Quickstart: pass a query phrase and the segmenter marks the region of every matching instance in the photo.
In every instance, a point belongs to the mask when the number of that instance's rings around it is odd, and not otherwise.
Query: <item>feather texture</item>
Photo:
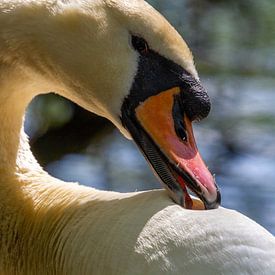
[[[271,274],[275,272],[275,238],[259,225],[237,212],[222,208],[210,211],[200,211],[186,210],[174,204],[163,191],[138,192],[125,194],[100,191],[73,183],[63,182],[48,175],[39,165],[31,153],[26,135],[22,129],[25,108],[36,94],[54,91],[74,101],[89,110],[110,119],[124,132],[119,120],[120,108],[123,98],[127,95],[137,69],[137,56],[128,43],[129,33],[137,33],[144,36],[152,48],[180,65],[197,77],[191,53],[183,40],[164,18],[145,2],[140,0],[127,1],[119,0],[30,1],[0,0],[0,231],[0,274]],[[121,43],[113,43],[115,37]]]

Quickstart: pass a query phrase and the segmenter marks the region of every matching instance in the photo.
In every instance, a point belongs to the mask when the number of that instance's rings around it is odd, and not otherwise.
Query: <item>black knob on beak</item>
[[[206,117],[207,117],[209,113],[211,108],[211,104],[210,99],[205,89],[201,84],[201,83],[189,75],[184,75],[181,79],[182,81],[180,86],[181,88],[181,94],[182,106],[183,110],[189,118],[192,121],[196,120],[197,121],[201,120]]]
[[[206,91],[199,83],[195,83],[195,85],[193,85],[186,90],[183,87],[181,93],[182,103],[184,111],[191,121],[195,121],[194,120],[198,121],[208,116],[209,113],[211,108],[211,104],[210,99]]]

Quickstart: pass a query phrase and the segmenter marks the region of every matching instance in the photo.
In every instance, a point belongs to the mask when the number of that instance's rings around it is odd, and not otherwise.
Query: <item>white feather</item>
[[[100,191],[73,183],[62,182],[48,175],[37,163],[30,150],[27,138],[22,129],[23,118],[26,106],[36,94],[54,91],[74,101],[87,109],[110,119],[123,131],[119,118],[120,108],[123,98],[127,95],[137,69],[137,55],[129,46],[129,32],[140,33],[146,38],[151,46],[163,55],[176,62],[197,76],[191,53],[185,43],[167,21],[142,0],[125,1],[121,0],[73,1],[6,1],[0,0],[0,274],[7,274],[268,274],[275,274],[275,238],[262,227],[239,213],[222,208],[210,211],[200,211],[186,210],[174,204],[163,191],[138,192],[125,194]],[[121,43],[111,43],[118,38]]]

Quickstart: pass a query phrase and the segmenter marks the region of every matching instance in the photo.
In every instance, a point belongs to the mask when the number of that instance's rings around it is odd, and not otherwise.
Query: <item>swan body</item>
[[[142,0],[124,1],[105,0],[45,1],[6,1],[0,0],[0,192],[0,274],[273,274],[275,270],[275,238],[258,224],[237,212],[220,207],[210,211],[187,210],[173,203],[163,191],[124,193],[108,192],[61,181],[50,176],[41,168],[31,153],[27,138],[22,127],[25,108],[36,94],[54,91],[72,100],[90,111],[108,118],[129,138],[129,133],[122,125],[119,117],[121,105],[128,93],[137,71],[138,54],[129,47],[129,32],[142,35],[151,47],[161,55],[181,66],[198,80],[197,72],[194,67],[191,53],[183,40],[161,15]],[[115,37],[121,43],[112,43]]]

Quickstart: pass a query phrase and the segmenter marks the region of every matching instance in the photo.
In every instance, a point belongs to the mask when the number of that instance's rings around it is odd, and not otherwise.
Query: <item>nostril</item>
[[[201,83],[196,83],[192,85],[191,85],[186,89],[182,88],[181,95],[183,107],[184,111],[191,121],[195,121],[194,120],[198,121],[208,116],[209,113],[211,108],[211,104],[210,99],[206,91],[200,84]]]
[[[185,125],[184,124],[183,119],[182,119],[178,121],[175,126],[175,130],[177,135],[181,140],[186,141],[187,141],[187,133],[185,129]]]
[[[188,136],[187,135],[186,126],[183,119],[184,115],[184,111],[182,107],[181,99],[180,95],[175,95],[174,98],[173,112],[174,128],[177,135],[182,141],[187,141]]]

